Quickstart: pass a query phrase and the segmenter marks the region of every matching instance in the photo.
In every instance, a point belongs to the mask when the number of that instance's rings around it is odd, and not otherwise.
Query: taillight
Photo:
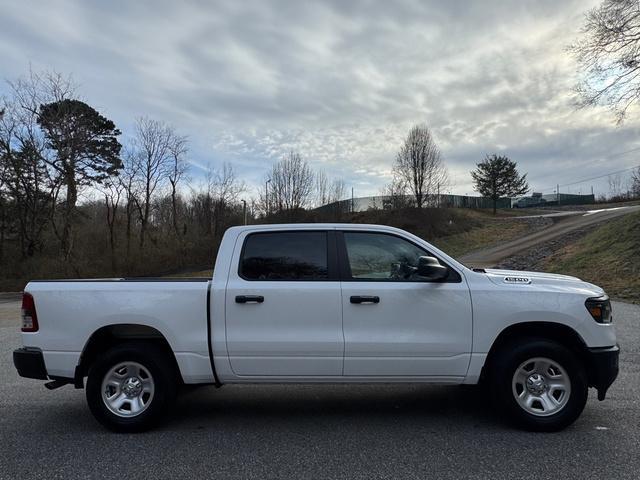
[[[21,332],[37,332],[39,327],[37,317],[34,300],[31,294],[27,293],[23,293],[22,302],[21,316],[22,320]]]

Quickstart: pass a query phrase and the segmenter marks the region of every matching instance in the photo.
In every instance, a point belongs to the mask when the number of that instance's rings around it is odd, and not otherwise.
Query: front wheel
[[[138,343],[127,343],[113,348],[104,354],[90,369],[86,389],[86,395],[89,408],[97,420],[109,429],[120,432],[135,432],[147,430],[160,422],[174,400],[177,381],[176,370],[165,351],[152,344]]]
[[[491,385],[496,402],[516,424],[528,430],[539,431],[555,431],[563,429],[575,421],[583,411],[588,395],[588,385],[584,368],[575,353],[557,342],[548,340],[531,338],[520,341],[518,346],[504,349],[498,352],[492,363]]]

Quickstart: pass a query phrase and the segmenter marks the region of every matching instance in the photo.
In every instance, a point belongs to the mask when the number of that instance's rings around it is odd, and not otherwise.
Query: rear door
[[[450,266],[449,277],[444,281],[430,282],[413,275],[419,256],[433,256],[424,247],[398,235],[373,231],[338,231],[338,245],[343,279],[342,288],[343,317],[345,341],[344,376],[404,376],[437,377],[441,381],[455,381],[466,374],[470,358],[472,334],[472,314],[470,294],[464,278]]]
[[[338,279],[334,230],[290,230],[286,231],[268,231],[241,234],[236,245],[226,292],[226,325],[229,359],[234,373],[241,376],[338,376],[342,374],[344,342],[343,337],[340,286]]]

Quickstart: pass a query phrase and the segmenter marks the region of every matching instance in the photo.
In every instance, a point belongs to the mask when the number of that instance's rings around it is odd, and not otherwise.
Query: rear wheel
[[[528,430],[539,431],[555,431],[565,428],[576,420],[584,409],[588,395],[588,387],[585,370],[575,353],[557,342],[544,339],[523,339],[515,348],[504,348],[497,353],[492,362],[491,387],[497,404],[518,425]]]
[[[147,430],[160,422],[175,399],[177,380],[177,373],[172,361],[164,350],[152,344],[140,343],[127,343],[113,348],[96,361],[89,371],[86,390],[87,401],[90,409],[97,420],[111,430],[122,432],[134,432]]]

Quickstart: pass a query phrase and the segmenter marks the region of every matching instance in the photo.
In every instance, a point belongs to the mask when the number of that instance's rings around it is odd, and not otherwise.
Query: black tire
[[[588,384],[585,370],[577,353],[554,341],[538,338],[526,338],[517,341],[517,346],[507,345],[495,354],[490,366],[489,382],[494,398],[494,402],[501,412],[506,413],[509,419],[519,427],[530,431],[549,432],[562,430],[573,423],[581,414],[585,406],[588,396]],[[517,401],[513,383],[514,375],[521,365],[531,359],[542,357],[551,360],[566,371],[569,378],[570,392],[564,406],[555,413],[546,416],[542,416],[530,413]]]
[[[96,419],[104,426],[113,431],[127,433],[145,431],[157,425],[165,418],[168,411],[174,402],[178,385],[178,376],[176,367],[170,353],[156,344],[141,342],[128,342],[114,347],[99,357],[89,370],[86,388],[86,396],[89,408]],[[102,386],[104,378],[114,367],[127,362],[134,362],[142,366],[150,374],[153,385],[153,394],[142,412],[134,416],[123,417],[118,415],[109,409],[103,397]]]

